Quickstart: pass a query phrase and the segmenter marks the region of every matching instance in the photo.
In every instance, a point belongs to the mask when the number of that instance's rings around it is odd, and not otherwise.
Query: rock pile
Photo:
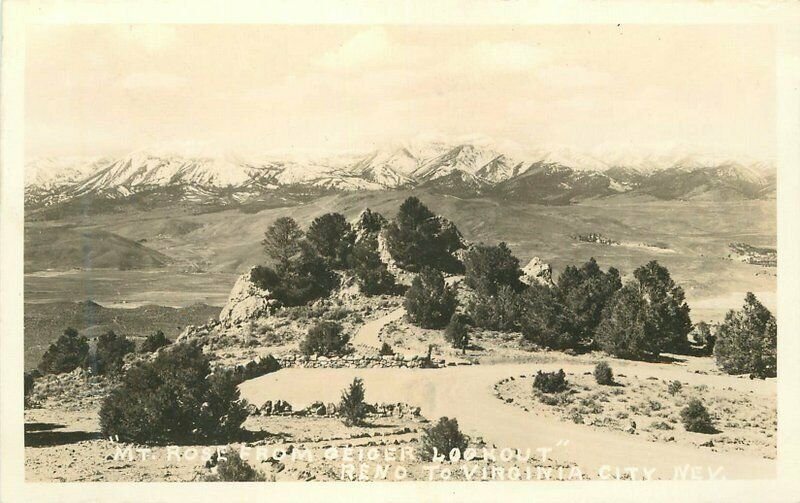
[[[59,374],[46,374],[37,378],[28,400],[33,406],[42,405],[47,401],[47,407],[60,408],[71,410],[81,410],[87,406],[98,405],[111,389],[113,383],[105,377],[94,375],[80,367],[71,372]]]
[[[533,257],[529,262],[522,270],[523,274],[520,280],[527,285],[531,285],[535,283],[542,285],[551,287],[555,286],[552,277],[552,269],[550,265],[544,262],[538,257]]]

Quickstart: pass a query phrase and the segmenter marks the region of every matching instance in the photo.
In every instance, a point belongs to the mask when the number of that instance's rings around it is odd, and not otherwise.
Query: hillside
[[[289,207],[266,208],[252,213],[234,209],[198,214],[176,214],[168,208],[97,215],[90,219],[70,218],[61,222],[117,235],[124,242],[138,242],[147,249],[169,257],[175,269],[198,272],[182,278],[169,279],[169,286],[158,286],[159,290],[172,289],[181,284],[194,284],[207,275],[240,273],[265,260],[260,242],[267,227],[277,218],[289,215],[305,229],[315,217],[327,212],[340,212],[352,221],[366,207],[390,217],[394,216],[401,202],[410,195],[416,195],[435,213],[448,216],[469,241],[493,243],[506,241],[514,253],[524,262],[535,256],[551,264],[556,275],[567,265],[581,263],[594,255],[603,267],[615,266],[624,274],[654,258],[665,264],[685,287],[690,298],[708,300],[707,309],[717,317],[736,304],[716,304],[709,300],[751,290],[762,292],[775,291],[775,271],[728,259],[730,243],[744,243],[760,247],[774,247],[776,240],[776,202],[755,200],[734,202],[700,201],[660,201],[651,196],[620,195],[564,206],[545,206],[510,200],[502,202],[487,197],[461,198],[424,190],[397,190],[331,194]],[[206,300],[210,291],[216,296],[226,297],[231,285],[204,281],[200,291]],[[621,244],[613,246],[577,240],[573,236],[593,234],[601,235]],[[31,257],[52,256],[48,242],[40,240],[37,246],[47,245],[45,251],[29,246],[26,251]],[[48,228],[44,223],[28,222],[28,229]],[[137,282],[135,299],[140,299],[145,285]],[[55,258],[47,262],[49,268],[63,268]]]
[[[173,341],[187,325],[197,325],[205,323],[219,314],[220,308],[199,304],[183,308],[174,308],[150,305],[131,309],[105,308],[91,301],[81,302],[59,302],[43,304],[26,304],[24,317],[25,339],[25,369],[35,367],[51,342],[58,338],[66,327],[72,327],[90,338],[96,337],[108,330],[113,330],[119,334],[138,339],[160,330]]]
[[[31,272],[52,269],[104,269],[108,268],[121,270],[157,268],[166,266],[173,261],[169,256],[149,248],[140,243],[103,230],[87,228],[78,228],[67,226],[47,226],[37,227],[27,226],[25,232],[25,272]]]

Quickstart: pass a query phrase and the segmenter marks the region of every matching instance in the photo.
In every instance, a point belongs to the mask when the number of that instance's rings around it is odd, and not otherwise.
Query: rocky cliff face
[[[520,279],[523,283],[530,285],[536,283],[550,287],[555,286],[552,277],[552,269],[550,265],[544,262],[538,257],[533,257],[529,262],[522,270],[523,273]]]
[[[271,297],[271,293],[259,287],[251,281],[252,267],[251,270],[239,277],[234,285],[227,302],[220,313],[219,320],[223,326],[228,327],[262,316],[269,316],[277,306],[277,301]]]

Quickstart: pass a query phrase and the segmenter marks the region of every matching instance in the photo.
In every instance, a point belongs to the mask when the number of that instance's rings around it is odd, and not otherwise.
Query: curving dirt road
[[[368,322],[361,326],[351,341],[351,343],[354,347],[365,346],[379,350],[381,346],[381,343],[378,336],[382,327],[391,322],[402,318],[406,313],[405,309],[401,307],[375,320]]]
[[[633,467],[654,469],[653,478],[670,479],[675,476],[676,467],[699,467],[695,473],[706,480],[712,476],[739,479],[773,478],[776,474],[776,461],[733,453],[718,453],[688,446],[648,442],[640,437],[614,431],[597,429],[536,416],[502,402],[491,393],[494,383],[508,376],[529,375],[537,370],[555,370],[559,368],[576,373],[591,370],[591,364],[563,362],[548,364],[506,364],[447,368],[435,370],[397,368],[376,369],[316,369],[290,368],[243,383],[240,388],[243,398],[259,405],[267,400],[284,399],[298,408],[317,400],[337,402],[341,391],[356,377],[363,378],[369,402],[407,402],[421,407],[424,416],[433,419],[443,416],[456,417],[463,430],[470,435],[482,436],[488,444],[524,450],[553,447],[550,457],[560,461],[577,463],[583,472],[595,479],[601,467]],[[685,369],[661,365],[633,363],[625,368],[626,375],[650,376],[712,386],[733,386],[745,393],[751,392],[775,396],[775,382],[737,379],[730,377],[687,373]]]

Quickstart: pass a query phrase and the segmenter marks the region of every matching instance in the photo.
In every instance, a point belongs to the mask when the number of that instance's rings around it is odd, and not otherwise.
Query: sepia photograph
[[[27,24],[20,68],[20,168],[4,167],[19,180],[19,329],[2,334],[19,342],[20,354],[2,353],[23,367],[18,411],[23,456],[2,461],[17,464],[26,484],[122,482],[257,482],[270,487],[305,481],[324,494],[351,484],[484,482],[512,492],[517,482],[572,486],[582,481],[779,481],[779,429],[797,427],[778,419],[779,360],[778,263],[779,198],[799,195],[779,185],[783,27],[767,23],[552,23],[272,22],[179,23],[153,18],[151,22],[48,22]]]

